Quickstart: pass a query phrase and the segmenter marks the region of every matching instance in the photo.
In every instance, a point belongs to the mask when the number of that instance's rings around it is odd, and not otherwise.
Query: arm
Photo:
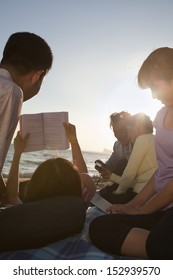
[[[108,210],[121,212],[125,213],[129,213],[129,208],[131,212],[131,209],[143,207],[142,206],[154,196],[156,192],[155,187],[155,174],[153,174],[153,175],[141,191],[129,202],[125,204],[115,204],[111,206]]]
[[[79,143],[77,137],[76,133],[76,129],[74,125],[69,123],[70,124],[64,123],[64,127],[70,144],[71,146],[72,151],[73,163],[77,166],[80,173],[88,173],[87,167],[83,157]]]
[[[148,139],[144,137],[138,137],[135,142],[132,152],[126,167],[121,177],[113,173],[110,177],[111,180],[119,184],[119,186],[115,193],[117,194],[124,193],[127,191],[127,190],[132,184],[138,175],[140,175],[139,170],[139,169],[145,158],[148,151],[148,147],[149,143],[148,144]]]
[[[158,192],[149,200],[142,206],[139,209],[139,210],[141,214],[146,213],[152,213],[162,209],[166,207],[170,204],[173,203],[173,180],[172,180],[168,182],[162,190]]]
[[[7,199],[8,203],[13,204],[18,204],[22,203],[19,198],[18,196],[19,178],[19,166],[20,158],[22,153],[25,148],[27,141],[29,135],[28,134],[23,138],[20,136],[19,131],[15,139],[14,140],[14,154],[12,163],[7,181],[6,185],[7,193]]]

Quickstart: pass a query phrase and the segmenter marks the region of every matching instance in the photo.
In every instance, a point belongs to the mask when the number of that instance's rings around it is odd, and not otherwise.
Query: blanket
[[[88,208],[86,215],[86,219],[84,227],[81,233],[48,245],[44,247],[35,249],[24,250],[12,251],[4,252],[0,253],[0,260],[58,260],[104,260],[118,259],[116,260],[123,259],[130,259],[127,257],[117,256],[108,254],[103,252],[93,245],[89,238],[88,233],[88,229],[89,225],[94,218],[100,215],[105,214],[101,210],[94,206]]]

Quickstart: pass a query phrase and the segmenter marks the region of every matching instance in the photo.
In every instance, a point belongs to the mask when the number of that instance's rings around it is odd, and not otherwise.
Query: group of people
[[[108,214],[97,217],[90,223],[89,234],[91,240],[98,248],[109,253],[137,257],[156,259],[173,259],[173,253],[173,224],[172,220],[173,212],[173,164],[172,160],[173,130],[173,48],[159,48],[151,53],[141,66],[138,75],[138,83],[141,88],[150,88],[154,97],[160,100],[165,105],[158,113],[153,124],[147,115],[143,113],[132,115],[125,111],[114,113],[110,116],[110,125],[117,140],[114,145],[113,152],[109,159],[104,163],[98,160],[100,165],[96,167],[103,177],[108,178],[112,184],[99,191],[100,195],[111,202],[112,206],[107,210]],[[30,180],[25,183],[23,195],[19,196],[19,164],[21,155],[25,148],[29,135],[22,138],[19,131],[14,141],[14,156],[6,183],[1,175],[0,180],[0,223],[1,227],[0,246],[0,251],[33,248],[45,245],[81,231],[85,221],[86,208],[90,205],[90,201],[96,190],[95,184],[88,172],[77,137],[76,129],[73,124],[64,123],[64,128],[71,146],[73,163],[63,158],[53,158],[42,163],[35,171]],[[51,68],[53,60],[53,56],[49,45],[38,35],[27,32],[18,32],[11,35],[4,48],[3,55],[0,65],[0,170],[2,174],[3,165],[20,116],[22,103],[34,96],[39,92],[43,79]],[[156,130],[156,135],[153,134],[153,126]]]

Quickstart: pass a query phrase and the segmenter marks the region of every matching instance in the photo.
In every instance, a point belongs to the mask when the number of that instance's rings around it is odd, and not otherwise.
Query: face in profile
[[[29,83],[25,86],[23,90],[24,96],[24,101],[26,101],[30,99],[36,95],[37,95],[40,90],[41,86],[43,82],[44,76],[45,76],[44,71],[34,83]]]
[[[127,145],[129,144],[129,139],[127,130],[126,123],[124,120],[118,120],[120,121],[116,122],[117,123],[113,125],[113,129],[114,135],[117,139],[117,140],[121,142],[122,144]]]

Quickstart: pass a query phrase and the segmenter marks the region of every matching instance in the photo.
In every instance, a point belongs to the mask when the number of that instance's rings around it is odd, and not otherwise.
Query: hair
[[[149,88],[153,85],[152,84],[153,79],[161,80],[161,79],[165,80],[169,80],[173,78],[173,48],[163,47],[157,49],[151,53],[143,63],[138,73],[138,82],[139,86],[143,89]]]
[[[57,196],[68,195],[72,195],[80,197],[82,196],[81,185],[82,185],[80,176],[78,171],[74,167],[71,162],[65,159],[61,158],[51,159],[47,160],[38,166],[38,167],[33,174],[31,180],[27,184],[26,192],[24,197],[24,201],[26,202],[40,200]]]
[[[125,120],[125,121],[129,119],[131,115],[129,113],[125,111],[122,111],[118,113],[116,112],[111,114],[110,117],[110,127],[112,127],[121,120]]]
[[[150,117],[143,113],[138,113],[130,117],[127,123],[128,126],[128,124],[130,125],[134,125],[138,123],[144,130],[145,134],[152,134],[153,132],[153,127],[152,122],[150,118]]]
[[[44,70],[45,75],[52,66],[53,56],[51,50],[49,46],[44,39],[33,33],[25,32],[18,32],[11,35],[8,40],[4,48],[3,57],[1,61],[1,65],[9,65],[21,74],[26,74],[33,70]]]

